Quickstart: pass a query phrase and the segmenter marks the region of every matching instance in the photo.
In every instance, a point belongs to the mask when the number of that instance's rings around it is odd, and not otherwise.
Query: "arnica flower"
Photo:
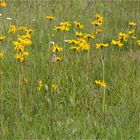
[[[16,47],[14,48],[16,51],[20,51],[23,52],[25,50],[25,46],[20,42],[16,41],[13,41],[13,45]]]
[[[7,3],[2,1],[0,1],[0,7],[6,7],[7,5]]]
[[[13,33],[13,35],[16,31],[16,26],[14,25],[10,25],[8,33]]]
[[[79,28],[83,28],[85,26],[79,22],[75,21],[74,20],[74,25],[73,23],[74,27]]]
[[[90,46],[91,48],[90,44],[86,43],[81,43],[80,45],[80,49],[84,51],[86,51],[90,50]]]
[[[95,84],[96,84],[100,87],[106,87],[106,83],[102,80],[95,80]]]
[[[140,40],[137,40],[138,45],[140,46]]]
[[[131,37],[134,41],[136,38],[136,36],[131,36]]]
[[[112,40],[111,44],[112,44],[118,47],[122,47],[123,45],[120,40],[118,41]]]
[[[74,39],[70,40],[68,40],[68,44],[73,44],[74,45],[79,44],[79,41]]]
[[[84,37],[86,39],[94,39],[96,37],[92,34],[85,34]]]
[[[81,32],[77,32],[75,33],[76,37],[83,37],[85,35]]]
[[[18,61],[23,62],[25,61],[25,56],[29,55],[29,53],[25,51],[25,52],[15,54],[15,56],[14,56]]]
[[[0,59],[3,58],[4,54],[3,52],[0,52]]]
[[[58,87],[54,82],[51,87],[51,92],[55,93],[59,93],[59,91]]]
[[[40,91],[41,91],[41,90],[43,87],[43,83],[40,79],[37,84],[37,90]]]
[[[132,26],[136,26],[136,23],[134,22],[129,22],[129,25]]]
[[[58,46],[60,45],[54,44],[52,47],[52,52],[55,53],[55,52],[59,52],[63,51],[63,48],[61,47]]]
[[[46,16],[46,18],[50,20],[51,22],[51,20],[55,20],[56,18],[53,16]]]
[[[101,48],[108,47],[110,45],[108,44],[100,43],[96,43],[96,49]]]
[[[0,36],[0,41],[3,41],[5,38],[5,36],[1,35]]]
[[[72,50],[75,52],[80,52],[80,47],[78,46],[72,46],[68,48]]]
[[[129,29],[128,34],[132,34],[136,32],[135,31],[134,29],[132,30],[130,30]]]
[[[96,34],[102,33],[104,31],[101,29],[97,29],[96,32]]]
[[[118,40],[123,41],[127,41],[128,35],[124,33],[120,32],[118,36]]]

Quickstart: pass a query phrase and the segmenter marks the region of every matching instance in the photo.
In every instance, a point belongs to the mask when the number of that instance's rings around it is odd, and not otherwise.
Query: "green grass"
[[[140,49],[136,44],[133,50],[128,42],[128,48],[124,47],[117,49],[111,45],[103,50],[102,54],[104,57],[105,69],[104,67],[105,77],[105,81],[107,85],[105,101],[105,109],[103,112],[103,89],[98,88],[95,84],[95,79],[103,79],[101,57],[101,53],[100,49],[95,49],[95,42],[101,42],[110,43],[112,39],[115,39],[120,31],[124,32],[128,32],[128,22],[133,21],[137,22],[137,38],[140,39],[140,1],[123,1],[119,0],[113,1],[105,1],[71,0],[41,0],[43,1],[28,0],[24,1],[20,0],[11,1],[9,0],[7,8],[0,8],[0,13],[4,14],[0,18],[0,34],[5,35],[6,38],[1,45],[0,50],[4,50],[5,54],[4,58],[0,60],[0,116],[1,122],[0,139],[72,139],[106,139],[115,140],[140,139],[140,69]],[[93,44],[92,49],[88,52],[73,53],[68,49],[68,45],[63,42],[63,37],[62,33],[52,30],[49,22],[44,17],[48,15],[53,15],[57,17],[57,20],[53,22],[53,26],[58,24],[62,21],[67,21],[72,22],[75,20],[79,21],[87,26],[82,31],[86,33],[94,32],[95,28],[89,23],[95,19],[95,13],[99,13],[104,17],[103,32],[100,36]],[[14,53],[12,44],[12,40],[16,40],[16,35],[8,34],[8,28],[11,23],[17,26],[22,26],[26,25],[30,28],[34,30],[32,38],[33,43],[28,49],[30,54],[28,57],[25,65],[18,64],[14,58]],[[58,43],[65,49],[62,53],[62,63],[51,63],[51,54],[49,50],[49,45],[52,40]],[[36,86],[38,80],[42,80],[49,88],[48,90],[37,91]],[[59,90],[59,94],[53,94],[51,91],[51,85],[53,82],[57,83]],[[72,39],[74,31],[72,30],[65,34],[65,39]],[[23,78],[27,78],[29,82],[26,87],[22,81]],[[6,17],[11,17],[14,19],[7,22]],[[20,87],[19,84],[19,74],[20,76]],[[53,39],[51,33],[55,35]]]

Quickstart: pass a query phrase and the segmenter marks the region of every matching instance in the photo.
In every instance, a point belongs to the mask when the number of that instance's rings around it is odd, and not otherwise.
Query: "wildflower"
[[[18,60],[18,61],[23,62],[25,59],[23,54],[21,53],[17,53],[17,55],[16,53],[14,57]]]
[[[94,39],[96,37],[92,34],[85,34],[84,37],[86,39],[92,39],[90,38]]]
[[[129,34],[133,34],[135,32],[134,28],[133,30],[129,30],[128,33]]]
[[[41,91],[41,90],[43,87],[43,83],[40,79],[37,84],[37,90],[40,91]]]
[[[100,87],[106,87],[106,83],[102,80],[95,80],[95,84],[96,84]]]
[[[102,33],[104,31],[101,29],[97,29],[96,32],[96,34]]]
[[[55,20],[56,18],[53,16],[46,16],[46,18],[50,20],[51,22],[51,20]]]
[[[127,41],[128,35],[124,33],[120,32],[118,36],[118,40],[123,41]]]
[[[86,43],[81,43],[80,46],[81,50],[88,51],[90,48],[90,44]]]
[[[55,44],[52,46],[52,50],[53,54],[55,52],[61,52],[63,50],[60,46],[59,48],[59,45]]]
[[[69,27],[71,24],[69,22],[65,21],[66,22],[61,22],[60,25],[65,27]]]
[[[3,52],[0,52],[0,59],[3,58],[4,54]]]
[[[15,50],[18,51],[22,51],[23,52],[25,48],[25,47],[21,42],[17,41],[13,41],[13,45],[15,46]]]
[[[85,43],[86,43],[86,40],[82,38],[78,38],[77,40],[78,44]]]
[[[14,25],[10,25],[8,33],[15,33],[16,31],[16,26]]]
[[[100,14],[96,14],[96,20],[95,20],[90,23],[96,26],[102,26],[103,22],[103,18]]]
[[[111,44],[116,45],[114,46],[122,47],[123,45],[120,40],[118,41],[112,40]]]
[[[129,25],[132,26],[136,26],[136,23],[134,22],[129,22]]]
[[[72,45],[76,44],[79,44],[79,41],[74,39],[70,40],[68,40],[68,44],[74,44]]]
[[[83,28],[85,26],[79,22],[75,21],[74,22],[74,27],[79,28]]]
[[[7,3],[2,1],[0,1],[0,6],[2,7],[6,7],[7,5]]]
[[[136,39],[136,36],[131,36],[132,39]]]
[[[80,47],[76,46],[72,46],[69,48],[75,52],[80,52]]]
[[[140,46],[140,40],[137,40],[138,45]]]
[[[58,93],[59,91],[58,87],[54,82],[51,87],[51,91],[54,93]]]
[[[1,35],[0,36],[0,41],[3,41],[5,38],[5,36]]]
[[[75,33],[76,37],[82,37],[84,34],[81,32],[77,32]]]
[[[100,48],[107,47],[110,45],[108,44],[100,43],[96,43],[96,49]]]

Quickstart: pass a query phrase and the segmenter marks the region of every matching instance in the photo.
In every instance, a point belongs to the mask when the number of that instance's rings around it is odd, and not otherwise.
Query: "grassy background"
[[[87,27],[81,31],[89,33],[94,32],[95,28],[90,23],[90,21],[94,20],[96,12],[104,16],[104,23],[103,28],[104,32],[96,42],[103,42],[110,43],[113,38],[114,40],[120,31],[124,32],[128,32],[128,21],[134,21],[138,23],[137,37],[140,39],[140,32],[139,28],[140,18],[140,1],[126,1],[118,0],[114,1],[86,0],[44,0],[40,1],[30,0],[16,0],[11,1],[9,0],[7,8],[0,8],[0,13],[4,14],[0,19],[0,34],[6,35],[6,39],[1,46],[5,53],[4,58],[0,62],[0,92],[1,126],[0,139],[112,139],[140,139],[140,69],[140,50],[136,45],[132,50],[129,43],[127,48],[116,49],[111,45],[103,51],[105,62],[105,80],[108,86],[106,93],[106,111],[103,113],[102,106],[103,90],[96,87],[94,83],[95,79],[102,79],[102,67],[100,59],[101,54],[100,50],[94,48],[95,42],[93,42],[93,48],[87,53],[83,53],[75,54],[69,50],[67,44],[63,44],[63,38],[62,34],[51,29],[50,23],[44,17],[48,15],[53,15],[57,17],[57,21],[53,22],[53,26],[58,24],[61,21],[67,21],[72,22],[75,20],[79,21]],[[20,26],[26,25],[34,31],[32,39],[33,43],[29,50],[30,54],[25,65],[24,64],[22,70],[13,57],[14,54],[11,42],[16,39],[15,35],[7,34],[8,27],[11,23]],[[62,54],[62,62],[58,63],[52,63],[49,48],[50,41],[54,41],[60,44],[64,48],[64,52]],[[49,91],[44,91],[38,92],[36,89],[36,81],[41,80],[49,87]],[[51,94],[50,87],[53,82],[56,82],[59,87],[60,93],[58,94]],[[22,82],[19,90],[19,72],[22,77],[28,78],[29,82],[26,87]],[[65,39],[73,39],[73,30],[65,34]],[[7,21],[5,17],[12,17],[13,21]],[[55,37],[51,37],[51,34],[55,34]]]

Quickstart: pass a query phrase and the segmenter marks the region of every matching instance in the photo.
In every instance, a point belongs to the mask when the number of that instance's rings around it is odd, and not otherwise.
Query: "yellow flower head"
[[[0,59],[3,58],[4,54],[3,52],[0,52]]]
[[[134,28],[133,30],[129,30],[128,33],[129,34],[133,34],[135,32]]]
[[[104,31],[101,29],[97,29],[96,32],[96,34],[102,33]]]
[[[7,3],[2,1],[0,1],[0,6],[2,7],[6,7],[7,5]]]
[[[56,93],[60,92],[59,91],[58,87],[54,82],[51,87],[51,92]]]
[[[18,53],[14,56],[18,61],[23,62],[25,59],[24,55],[22,53]]]
[[[55,52],[60,52],[64,49],[62,47],[58,47],[60,46],[56,44],[53,44],[52,49],[53,54]]]
[[[129,22],[129,25],[132,26],[136,26],[136,23],[134,22]]]
[[[94,39],[96,37],[92,34],[85,34],[84,37],[86,39],[92,39],[90,38]]]
[[[110,45],[108,44],[100,43],[96,43],[96,49],[101,48],[108,47]]]
[[[69,48],[75,52],[80,52],[80,47],[78,46],[72,46]]]
[[[74,25],[73,23],[74,27],[79,28],[83,28],[85,26],[79,22],[75,21],[74,20]]]
[[[51,22],[51,20],[55,20],[56,18],[53,16],[46,16],[46,18],[50,20]]]
[[[118,47],[122,47],[123,45],[120,40],[118,41],[112,40],[111,44],[112,44]]]
[[[140,46],[140,40],[137,40],[138,45]]]
[[[0,36],[0,41],[3,41],[5,38],[5,36],[1,35]]]
[[[96,84],[100,87],[106,87],[106,83],[102,80],[95,80],[95,84]]]
[[[13,35],[16,31],[16,26],[14,25],[10,25],[8,33],[13,33]]]
[[[81,43],[80,45],[80,49],[84,51],[86,51],[90,50],[90,46],[91,48],[90,44],[86,43]]]
[[[127,41],[128,35],[124,33],[120,32],[118,36],[118,40],[123,41]]]
[[[77,32],[75,33],[76,37],[83,37],[85,35],[81,32]]]
[[[37,90],[40,91],[41,91],[43,87],[43,83],[40,79],[37,84]]]

